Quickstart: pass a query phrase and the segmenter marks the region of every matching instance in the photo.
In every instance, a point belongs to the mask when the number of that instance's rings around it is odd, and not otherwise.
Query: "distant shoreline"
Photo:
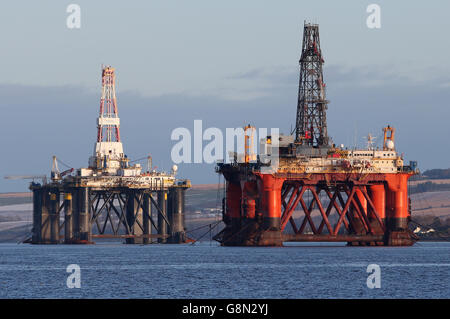
[[[32,197],[32,192],[8,192],[6,193],[0,193],[0,198],[4,198],[19,197]]]
[[[220,188],[223,188],[223,184],[197,184],[193,184],[190,189],[201,190],[217,190],[218,187],[219,189],[219,185],[220,185]],[[24,197],[32,197],[32,192],[3,192],[5,193],[0,193],[0,198]]]

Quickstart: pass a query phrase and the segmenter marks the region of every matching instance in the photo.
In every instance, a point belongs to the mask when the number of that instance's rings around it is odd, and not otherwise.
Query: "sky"
[[[450,167],[449,117],[450,83],[450,41],[446,40],[450,29],[450,1],[275,1],[245,0],[212,1],[208,0],[176,1],[68,1],[56,0],[26,1],[19,0],[0,3],[0,29],[2,41],[0,83],[0,144],[2,152],[0,159],[0,177],[7,175],[49,174],[53,154],[72,167],[85,167],[94,147],[101,86],[101,64],[116,67],[118,105],[125,152],[132,160],[152,154],[154,165],[168,171],[172,165],[170,152],[175,142],[170,139],[171,132],[179,126],[192,130],[194,119],[203,119],[203,127],[234,128],[250,123],[258,127],[276,127],[288,134],[295,121],[299,69],[298,65],[304,21],[319,23],[322,52],[325,60],[324,77],[327,88],[329,134],[337,144],[365,146],[364,137],[370,132],[380,140],[382,127],[389,124],[396,128],[396,147],[408,160],[418,160],[420,170]],[[212,164],[180,164],[179,175],[196,183],[216,183],[219,179]],[[381,7],[381,29],[368,29],[366,7],[373,2]],[[67,29],[67,6],[74,3],[81,7],[81,29]],[[27,181],[13,181],[0,178],[0,192],[27,191]]]

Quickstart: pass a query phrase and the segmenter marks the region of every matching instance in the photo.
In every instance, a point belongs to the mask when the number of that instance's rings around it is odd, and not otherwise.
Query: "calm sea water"
[[[0,244],[0,298],[7,298],[303,298],[450,298],[450,242],[423,242],[411,247],[349,247],[332,245],[306,244],[275,248],[220,247],[215,243],[203,243],[192,245],[128,245],[109,243],[85,246],[68,245],[42,246],[10,244]],[[81,268],[81,289],[69,289],[66,285],[67,276],[66,267],[70,264],[78,264]],[[368,289],[366,283],[368,274],[366,270],[369,264],[378,264],[381,268],[381,289]]]

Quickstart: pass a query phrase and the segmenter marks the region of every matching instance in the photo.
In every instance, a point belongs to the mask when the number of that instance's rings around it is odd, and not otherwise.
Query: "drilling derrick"
[[[116,173],[120,167],[126,165],[126,160],[124,157],[123,146],[120,137],[120,119],[118,115],[118,111],[115,90],[115,69],[109,66],[102,67],[102,90],[99,115],[97,119],[97,140],[95,144],[93,156],[89,160],[89,167],[93,169],[99,169],[102,167],[110,173]]]
[[[296,131],[295,141],[300,144],[318,147],[328,145],[329,142],[327,133],[326,112],[328,102],[325,97],[325,84],[323,81],[323,73],[322,66],[324,62],[321,51],[319,33],[319,26],[315,24],[305,24],[304,29],[302,50],[300,60],[300,73],[297,110]]]
[[[407,183],[408,179],[418,172],[416,161],[405,166],[403,156],[397,153],[394,142],[394,128],[388,126],[383,129],[384,136],[382,148],[373,146],[373,138],[370,134],[367,149],[350,149],[333,145],[328,137],[326,116],[327,104],[322,67],[324,62],[320,46],[318,25],[305,23],[300,61],[300,74],[295,135],[289,136],[278,134],[261,138],[259,154],[254,161],[248,159],[246,146],[245,154],[235,156],[234,162],[217,164],[216,171],[224,176],[226,183],[223,217],[225,228],[214,238],[224,246],[279,246],[288,241],[346,242],[350,245],[406,246],[414,243],[417,238],[409,229],[410,211]],[[245,135],[245,146],[250,145],[250,136]],[[246,159],[239,163],[238,158]]]
[[[63,172],[59,172],[57,160],[54,156],[51,174],[51,183],[32,183],[30,188],[33,192],[33,236],[31,242],[35,244],[84,244],[93,243],[95,238],[111,238],[124,239],[127,244],[172,243],[183,243],[189,241],[185,234],[184,206],[185,190],[190,187],[190,180],[176,180],[177,166],[173,166],[170,173],[158,172],[152,168],[151,156],[148,157],[148,169],[145,173],[139,163],[132,164],[124,153],[120,135],[120,125],[115,88],[115,69],[106,65],[102,70],[102,89],[99,115],[97,119],[97,137],[92,155],[89,159],[88,167],[80,168],[72,175],[73,168]],[[64,223],[60,223],[60,213],[64,212]]]
[[[120,121],[118,115],[117,104],[115,92],[115,69],[111,67],[106,67],[102,69],[102,94],[100,104],[100,111],[98,121],[98,126],[97,143],[106,142],[120,142]],[[114,133],[114,140],[113,137],[113,131]]]

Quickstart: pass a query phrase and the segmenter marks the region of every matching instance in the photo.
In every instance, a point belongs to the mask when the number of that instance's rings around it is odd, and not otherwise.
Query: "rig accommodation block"
[[[268,136],[260,141],[260,155],[255,158],[246,147],[242,162],[218,163],[216,169],[226,179],[226,194],[223,205],[223,220],[226,227],[214,238],[224,246],[280,246],[287,241],[326,242],[346,242],[350,245],[380,245],[397,246],[412,245],[417,238],[407,227],[411,212],[407,182],[410,177],[417,173],[416,161],[404,166],[403,157],[396,152],[394,142],[395,129],[389,126],[383,129],[384,136],[382,148],[373,148],[373,138],[369,135],[367,149],[349,149],[332,144],[327,132],[326,113],[328,102],[325,97],[325,86],[322,69],[323,60],[320,45],[318,24],[305,24],[300,65],[300,77],[295,135]],[[247,125],[246,131],[252,127]]]
[[[97,140],[95,144],[93,156],[89,158],[89,167],[77,169],[72,175],[73,168],[60,173],[57,160],[54,156],[50,183],[32,183],[30,187],[33,193],[33,227],[31,244],[86,244],[93,243],[96,238],[123,238],[128,244],[169,243],[183,243],[189,241],[185,233],[184,208],[185,192],[190,186],[189,180],[177,180],[175,176],[178,168],[174,165],[170,173],[158,172],[152,169],[150,157],[148,171],[143,172],[140,164],[132,165],[124,153],[120,135],[120,120],[118,114],[115,92],[115,69],[108,66],[102,68],[102,93],[99,116],[97,120]]]

